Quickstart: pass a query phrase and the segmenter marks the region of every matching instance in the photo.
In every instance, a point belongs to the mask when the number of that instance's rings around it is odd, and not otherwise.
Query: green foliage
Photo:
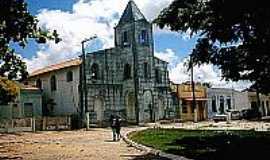
[[[8,78],[4,78],[0,76],[0,104],[7,104],[9,102],[13,101],[16,97],[18,94],[20,89],[18,85],[12,81],[7,79]]]
[[[242,80],[248,80],[256,84],[259,92],[266,93],[270,93],[270,85],[269,81],[270,77],[270,58],[269,54],[270,48],[270,10],[267,1],[247,1],[241,0],[239,1],[227,0],[174,0],[171,5],[163,10],[154,22],[162,28],[166,26],[170,28],[173,31],[184,32],[191,31],[190,36],[198,35],[200,37],[191,55],[194,65],[200,65],[206,63],[211,63],[217,66],[221,69],[223,77],[227,80],[231,80],[235,81]]]
[[[129,136],[132,140],[136,142],[165,152],[182,156],[192,159],[199,160],[225,160],[229,159],[234,160],[243,159],[247,160],[260,159],[264,159],[263,157],[267,156],[270,148],[269,144],[270,140],[270,132],[243,131],[239,130],[230,131],[214,130],[195,130],[173,129],[149,129],[133,133]]]
[[[9,46],[12,43],[18,43],[22,47],[26,46],[30,38],[34,38],[38,43],[46,43],[47,40],[54,40],[57,44],[60,40],[56,31],[51,32],[42,30],[42,29],[37,27],[38,20],[28,12],[26,3],[22,0],[0,0],[0,76],[7,77],[10,79],[18,79],[23,80],[27,77],[26,64],[23,62],[21,57],[14,52]]]

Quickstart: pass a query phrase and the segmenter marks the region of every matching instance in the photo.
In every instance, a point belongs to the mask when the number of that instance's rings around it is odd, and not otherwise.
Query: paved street
[[[91,129],[90,131],[86,131],[80,130],[81,131],[45,132],[39,132],[35,134],[31,133],[9,134],[0,134],[0,159],[14,159],[47,160],[51,159],[64,160],[90,160],[125,160],[129,159],[134,160],[147,159],[146,156],[150,159],[158,159],[144,152],[135,149],[135,148],[127,146],[127,145],[124,141],[116,142],[111,141],[111,131],[108,127],[108,129]],[[124,128],[124,132],[133,129],[131,128]]]

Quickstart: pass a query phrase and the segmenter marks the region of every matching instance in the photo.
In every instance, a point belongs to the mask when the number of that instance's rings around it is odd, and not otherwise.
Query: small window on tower
[[[148,78],[149,71],[148,64],[147,62],[144,62],[144,78]]]
[[[124,32],[123,33],[123,37],[122,38],[124,47],[125,46],[129,45],[128,44],[128,32],[126,31]]]
[[[148,35],[146,30],[142,30],[139,36],[139,42],[142,44],[144,44],[148,42]]]

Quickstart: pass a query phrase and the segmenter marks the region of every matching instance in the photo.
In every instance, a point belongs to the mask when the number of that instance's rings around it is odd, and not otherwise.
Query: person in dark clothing
[[[113,136],[113,141],[116,141],[116,133],[117,135],[116,130],[117,124],[117,120],[112,114],[110,118],[111,125]]]
[[[116,128],[115,126],[116,130],[117,139],[119,142],[120,139],[120,135],[121,137],[120,133],[121,129],[121,120],[118,116],[116,119]]]

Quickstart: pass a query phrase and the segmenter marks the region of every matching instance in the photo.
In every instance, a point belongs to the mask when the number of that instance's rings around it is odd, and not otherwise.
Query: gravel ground
[[[47,160],[51,159],[58,160],[124,160],[130,159],[132,160],[155,159],[162,159],[164,158],[157,157],[135,149],[135,148],[128,146],[124,141],[116,142],[111,141],[111,131],[108,127],[108,129],[92,129],[89,131],[80,130],[78,131],[65,131],[59,132],[55,131],[49,132],[25,133],[11,134],[0,134],[0,159],[14,159],[18,160],[22,159],[31,160]],[[135,128],[124,128],[123,131],[124,132],[134,129]]]

